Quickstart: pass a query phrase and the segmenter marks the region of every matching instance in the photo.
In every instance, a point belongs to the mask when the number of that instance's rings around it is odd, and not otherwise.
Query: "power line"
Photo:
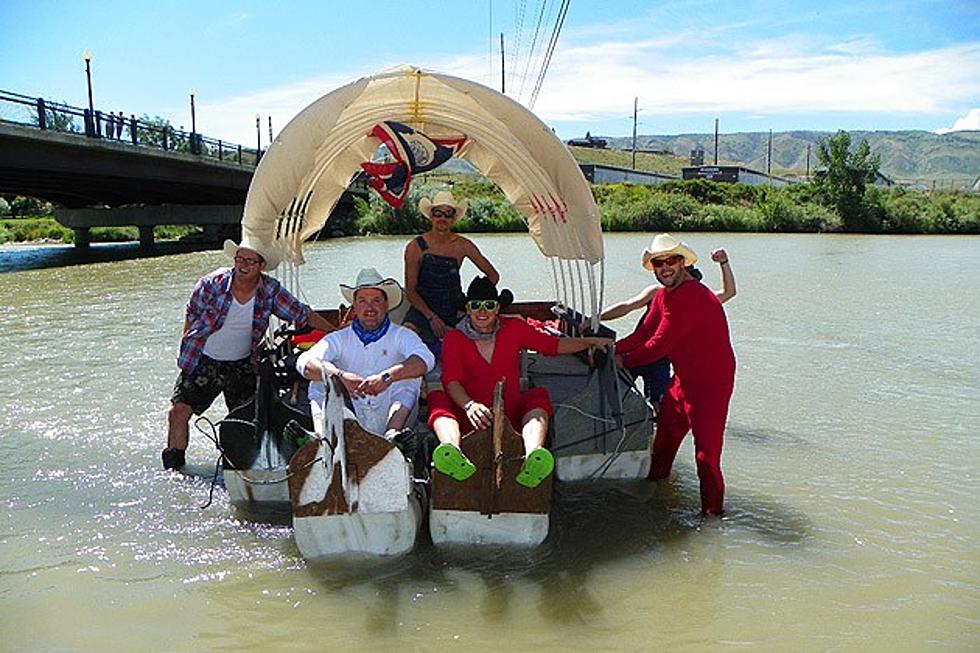
[[[526,6],[526,0],[520,0],[517,6],[517,13],[515,23],[515,42],[511,57],[512,60],[511,67],[512,87],[514,79],[522,43],[523,28]]]
[[[521,81],[520,91],[517,98],[523,97],[525,83],[528,78],[528,74],[533,60],[538,41],[538,38],[548,4],[550,0],[541,0],[540,10],[534,32],[531,46],[528,52],[525,68]]]
[[[494,46],[493,11],[493,0],[489,0],[488,32],[489,54],[488,60],[489,62],[489,73],[488,80],[492,80],[494,76]],[[492,86],[492,81],[488,82],[488,86]]]
[[[545,58],[529,103],[529,108],[533,108],[548,70],[553,53],[557,43],[560,32],[570,4],[570,0],[563,0],[559,11],[557,20],[551,36]]]

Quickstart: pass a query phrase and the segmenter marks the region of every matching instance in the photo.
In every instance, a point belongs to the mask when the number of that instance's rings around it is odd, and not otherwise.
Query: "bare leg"
[[[540,408],[534,408],[523,416],[521,431],[525,449],[525,457],[538,448],[543,447],[547,434],[548,420],[548,416],[545,410]]]
[[[182,450],[186,450],[189,440],[189,422],[193,414],[193,410],[191,406],[182,402],[175,402],[172,406],[168,414],[168,448],[173,448]]]
[[[404,405],[401,402],[393,401],[389,409],[389,414],[386,426],[386,434],[399,431],[405,427],[411,412],[409,408]]]
[[[449,443],[459,449],[461,444],[461,439],[460,426],[456,419],[446,416],[441,416],[436,419],[432,425],[434,431],[440,443]]]

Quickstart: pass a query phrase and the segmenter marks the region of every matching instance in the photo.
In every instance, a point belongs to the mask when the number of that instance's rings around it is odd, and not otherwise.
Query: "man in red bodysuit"
[[[735,361],[724,311],[716,295],[684,269],[697,261],[696,253],[668,234],[658,234],[643,254],[643,266],[653,272],[663,288],[654,295],[647,315],[635,332],[616,343],[616,361],[622,367],[637,367],[668,356],[674,368],[674,377],[665,393],[652,448],[651,468],[648,478],[652,480],[667,478],[679,447],[689,430],[693,432],[702,506],[705,515],[723,515],[724,482],[720,466],[724,432],[730,400],[734,385]]]

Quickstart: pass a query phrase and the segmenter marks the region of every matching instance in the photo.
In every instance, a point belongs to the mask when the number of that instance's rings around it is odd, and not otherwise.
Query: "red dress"
[[[551,417],[553,410],[546,388],[534,388],[522,393],[520,389],[520,353],[522,349],[530,349],[548,356],[556,356],[559,338],[540,331],[519,318],[500,316],[491,362],[487,362],[477,348],[476,344],[459,330],[449,330],[443,342],[442,357],[442,382],[444,389],[453,381],[459,382],[473,401],[492,407],[494,388],[498,380],[505,379],[504,394],[504,412],[514,428],[520,430],[521,418],[534,408],[543,408]],[[462,407],[458,406],[445,391],[436,391],[429,394],[427,399],[430,410],[428,422],[430,427],[439,416],[447,416],[456,419],[465,433],[473,429]]]

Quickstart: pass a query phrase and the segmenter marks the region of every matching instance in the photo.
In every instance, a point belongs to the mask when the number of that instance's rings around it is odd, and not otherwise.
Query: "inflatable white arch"
[[[543,255],[567,261],[579,261],[594,265],[603,259],[603,245],[598,211],[588,183],[565,145],[533,113],[499,92],[469,81],[408,66],[402,66],[356,81],[319,98],[290,121],[263,156],[248,191],[242,224],[244,233],[279,246],[285,259],[295,265],[303,264],[302,242],[320,229],[363,162],[370,162],[380,143],[371,133],[373,128],[386,120],[401,123],[433,139],[467,139],[456,153],[497,184],[527,221],[529,232]]]

